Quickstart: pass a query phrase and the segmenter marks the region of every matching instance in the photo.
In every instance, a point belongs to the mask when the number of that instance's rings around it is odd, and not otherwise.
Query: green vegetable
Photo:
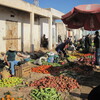
[[[54,88],[43,88],[45,89],[39,88],[41,89],[35,89],[31,90],[30,96],[31,96],[33,100],[35,99],[36,100],[62,100],[60,96]]]
[[[61,64],[57,63],[49,63],[44,61],[43,60],[42,65],[50,65],[54,67],[61,66]]]

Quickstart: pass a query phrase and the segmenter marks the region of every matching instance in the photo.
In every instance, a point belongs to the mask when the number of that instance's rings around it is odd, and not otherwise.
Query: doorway
[[[12,49],[12,47],[16,48],[17,51],[18,49],[18,23],[13,21],[6,21],[6,39],[5,37],[6,43],[6,51],[10,49],[8,48],[11,47]]]

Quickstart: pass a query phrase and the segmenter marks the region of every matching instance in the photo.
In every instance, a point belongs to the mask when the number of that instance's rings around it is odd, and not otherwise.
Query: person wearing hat
[[[100,68],[100,36],[98,31],[96,31],[95,34],[96,35],[94,39],[94,45],[96,49],[95,55],[96,61],[95,59],[95,64],[98,66],[95,66]]]
[[[25,55],[20,53],[18,51],[17,52],[15,47],[14,47],[9,47],[9,50],[7,51],[5,57],[4,55],[4,60],[10,68],[11,72],[11,75],[14,76],[15,75],[14,66],[18,64],[20,62],[16,60],[16,56],[19,56],[25,58],[29,57]]]

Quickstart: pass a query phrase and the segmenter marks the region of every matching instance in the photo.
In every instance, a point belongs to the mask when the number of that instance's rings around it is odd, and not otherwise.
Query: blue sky
[[[72,10],[72,8],[78,5],[89,4],[100,4],[100,0],[39,0],[39,6],[42,8],[53,8],[62,12],[65,13],[70,12],[68,11]],[[23,0],[28,2],[30,3],[33,3],[34,0]]]

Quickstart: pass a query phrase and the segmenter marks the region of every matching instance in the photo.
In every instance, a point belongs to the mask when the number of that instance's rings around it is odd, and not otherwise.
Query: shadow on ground
[[[80,89],[80,93],[71,92],[70,95],[76,97],[80,98],[76,100],[88,100],[87,97],[88,99],[88,95],[93,88],[99,85],[100,85],[100,70],[94,70],[94,74],[90,76],[84,77],[78,80],[79,83],[81,87]]]

